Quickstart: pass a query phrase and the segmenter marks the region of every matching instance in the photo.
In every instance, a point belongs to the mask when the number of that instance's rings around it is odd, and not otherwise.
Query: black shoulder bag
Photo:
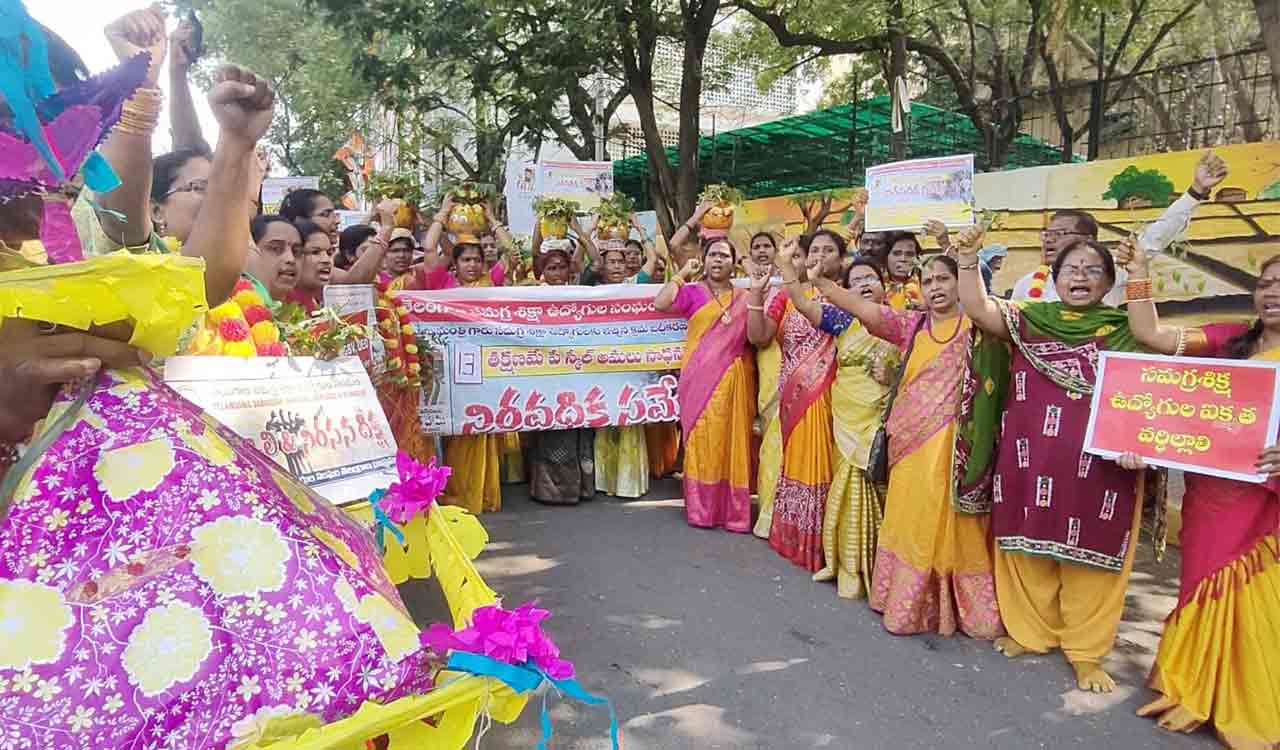
[[[868,460],[868,472],[871,479],[876,485],[887,485],[889,478],[889,460],[886,424],[911,355],[916,337],[927,319],[927,311],[914,328],[892,386],[889,391],[887,401],[881,419],[881,424],[873,439]]]

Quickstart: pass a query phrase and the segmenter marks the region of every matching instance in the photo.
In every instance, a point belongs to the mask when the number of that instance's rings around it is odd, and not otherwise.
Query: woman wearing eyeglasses
[[[1137,543],[1145,475],[1082,452],[1100,351],[1134,351],[1140,349],[1124,312],[1103,302],[1117,279],[1116,265],[1108,249],[1094,240],[1079,239],[1059,248],[1051,270],[1057,300],[1011,304],[987,295],[979,270],[980,228],[963,232],[959,245],[960,301],[975,324],[992,336],[1012,343],[1012,361],[1002,372],[1010,377],[1003,398],[1003,423],[992,481],[992,524],[996,545],[994,561],[997,600],[1008,637],[997,639],[995,647],[1009,657],[1060,649],[1074,670],[1080,690],[1111,693],[1116,683],[1100,666],[1115,641]],[[999,373],[978,372],[980,383],[998,382]]]

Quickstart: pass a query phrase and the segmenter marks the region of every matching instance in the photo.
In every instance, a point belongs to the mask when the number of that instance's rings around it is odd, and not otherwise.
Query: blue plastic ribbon
[[[36,111],[36,102],[55,93],[55,85],[49,67],[47,43],[43,31],[27,12],[21,0],[0,0],[0,93],[13,113],[15,129],[26,136],[58,179],[65,180],[66,176],[46,139],[42,125]]]
[[[400,545],[405,544],[405,537],[403,533],[379,505],[385,494],[385,490],[379,489],[370,494],[369,499],[376,525],[375,538],[380,553],[385,551],[385,541],[384,532],[388,529]]]
[[[107,160],[97,151],[93,151],[89,155],[85,163],[81,168],[81,172],[88,187],[97,194],[104,194],[113,190],[120,186],[121,181]]]
[[[517,693],[524,693],[537,689],[544,681],[548,682],[561,693],[584,704],[594,706],[605,705],[610,713],[610,733],[613,750],[620,750],[619,731],[616,712],[609,699],[588,693],[574,678],[556,679],[550,677],[532,661],[519,665],[508,664],[483,655],[453,650],[446,668],[478,675],[494,677],[505,684]],[[537,746],[537,750],[547,750],[553,731],[545,694],[540,715],[542,737]]]

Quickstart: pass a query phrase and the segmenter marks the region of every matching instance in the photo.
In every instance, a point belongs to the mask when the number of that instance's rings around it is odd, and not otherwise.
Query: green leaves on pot
[[[737,189],[724,184],[713,184],[706,186],[699,197],[699,203],[711,202],[719,204],[740,205],[745,201],[743,193]]]
[[[575,217],[581,211],[579,202],[551,197],[539,197],[533,201],[533,212],[540,218],[559,218],[567,221]]]

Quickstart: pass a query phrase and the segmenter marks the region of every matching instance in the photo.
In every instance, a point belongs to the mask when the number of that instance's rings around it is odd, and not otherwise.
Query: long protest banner
[[[201,357],[171,357],[165,361],[165,383],[235,432],[332,503],[341,504],[365,499],[373,490],[386,488],[397,476],[395,467],[396,443],[365,368],[356,357],[344,357],[328,362],[305,357]]]
[[[1101,355],[1084,450],[1110,459],[1128,451],[1143,457],[1148,464],[1244,481],[1259,482],[1265,478],[1255,472],[1255,463],[1262,450],[1275,442],[1280,416],[1277,401],[1280,378],[1275,364],[1251,361],[1173,357],[1107,352]]]
[[[949,227],[974,225],[974,161],[972,154],[968,155],[904,161],[867,168],[865,183],[868,194],[866,213],[866,231],[918,230],[930,219],[938,219]]]
[[[600,287],[539,287],[477,288],[427,292],[401,292],[397,296],[415,330],[423,363],[422,422],[427,433],[450,435],[585,428],[678,420],[676,388],[687,324],[681,315],[656,312],[651,302],[659,287],[648,285],[617,285]]]

